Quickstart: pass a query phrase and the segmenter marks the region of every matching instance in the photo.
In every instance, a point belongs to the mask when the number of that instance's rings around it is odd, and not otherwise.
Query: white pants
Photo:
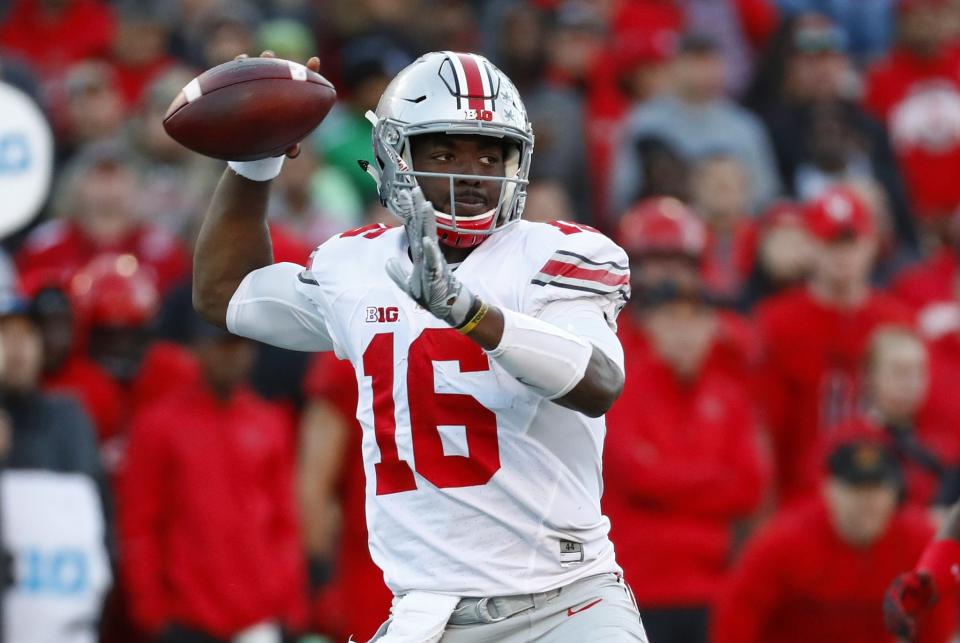
[[[565,586],[559,593],[537,599],[531,608],[498,622],[463,625],[448,624],[441,639],[442,643],[526,643],[535,641],[539,643],[612,643],[631,642],[648,643],[632,593],[622,578],[615,574],[609,573],[589,577]],[[390,622],[386,621],[370,641],[376,641],[385,634]]]

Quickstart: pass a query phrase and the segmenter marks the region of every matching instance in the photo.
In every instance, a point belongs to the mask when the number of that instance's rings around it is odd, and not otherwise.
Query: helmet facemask
[[[411,125],[387,119],[378,119],[370,112],[367,117],[374,123],[373,139],[378,168],[367,168],[377,181],[381,203],[402,219],[402,214],[392,205],[399,190],[410,189],[419,185],[422,178],[440,178],[448,181],[450,212],[435,210],[439,239],[446,244],[455,247],[471,247],[479,244],[489,235],[519,220],[525,201],[533,142],[532,135],[503,126],[482,123],[444,122],[422,123]],[[505,177],[418,171],[413,166],[411,144],[411,137],[435,133],[492,136],[512,143],[505,146]],[[499,197],[493,210],[473,215],[459,215],[456,211],[455,186],[457,180],[496,181],[500,183]]]

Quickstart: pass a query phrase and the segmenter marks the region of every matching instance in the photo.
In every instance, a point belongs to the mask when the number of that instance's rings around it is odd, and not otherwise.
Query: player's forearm
[[[623,374],[617,365],[599,349],[584,342],[578,345],[570,341],[569,334],[546,322],[511,312],[511,318],[525,319],[522,335],[511,331],[509,340],[511,355],[504,355],[503,337],[508,331],[504,312],[491,306],[484,316],[466,335],[491,352],[495,359],[502,358],[501,366],[525,384],[550,391],[567,377],[565,372],[572,369],[579,373],[577,363],[581,358],[576,355],[586,343],[588,349],[581,354],[586,358],[586,364],[575,385],[560,396],[551,399],[556,403],[591,417],[598,417],[606,413],[623,389]],[[537,360],[537,354],[544,356],[558,352],[567,352],[567,355],[553,355],[558,359],[554,369],[544,363],[547,359]],[[569,361],[561,358],[570,357]]]
[[[272,248],[266,221],[266,213],[270,182],[252,181],[239,176],[229,169],[222,176],[200,230],[194,252],[193,275],[193,301],[195,309],[209,322],[225,327],[227,307],[231,298],[242,280],[249,272],[272,263]]]

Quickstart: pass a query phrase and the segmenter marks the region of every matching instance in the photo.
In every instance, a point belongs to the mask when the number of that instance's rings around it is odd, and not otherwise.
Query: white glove
[[[414,300],[438,318],[457,328],[466,324],[480,305],[476,297],[455,277],[440,250],[437,235],[434,207],[424,196],[420,187],[400,191],[390,205],[393,213],[403,220],[410,246],[410,252],[413,268],[411,272],[405,270],[402,259],[392,258],[387,261],[386,270],[391,279]]]

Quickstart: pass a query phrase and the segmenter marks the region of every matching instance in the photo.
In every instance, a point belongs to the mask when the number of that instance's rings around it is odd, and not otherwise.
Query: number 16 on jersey
[[[411,435],[416,472],[438,488],[466,487],[486,484],[500,467],[496,414],[472,396],[460,393],[437,393],[435,386],[434,361],[457,362],[461,373],[490,371],[488,357],[479,346],[451,328],[427,328],[409,346],[406,389],[411,428]],[[374,434],[381,458],[375,466],[377,496],[415,490],[417,486],[412,465],[399,457],[397,448],[394,385],[395,346],[393,333],[379,333],[374,336],[363,354],[363,373],[371,379]],[[465,430],[468,455],[445,455],[439,426],[462,426]]]

